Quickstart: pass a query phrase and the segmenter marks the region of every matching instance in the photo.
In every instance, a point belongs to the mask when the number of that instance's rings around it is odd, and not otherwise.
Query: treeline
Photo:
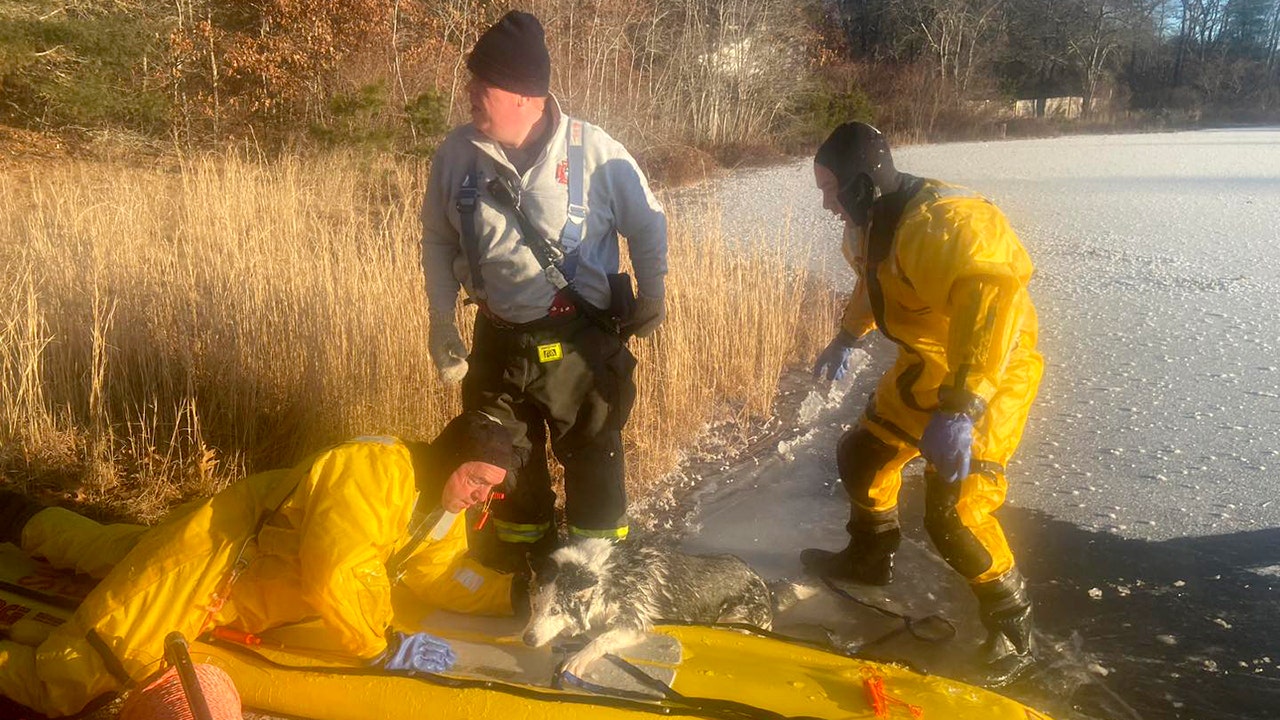
[[[1080,96],[1085,120],[1272,118],[1280,95],[1276,58],[1280,34],[1280,0],[593,0],[529,0],[518,5],[544,19],[553,56],[553,89],[570,111],[602,124],[644,155],[688,158],[691,147],[732,159],[743,152],[804,147],[846,118],[872,119],[899,135],[923,138],[990,132],[1015,97]],[[70,134],[112,132],[195,147],[240,139],[266,149],[305,144],[365,145],[415,153],[428,153],[449,126],[466,119],[464,56],[480,31],[513,4],[488,0],[15,0],[0,6],[0,124]]]
[[[928,136],[954,129],[977,116],[992,100],[1078,96],[1081,119],[1097,123],[1233,121],[1273,120],[1280,116],[1280,68],[1276,67],[1280,38],[1280,0],[837,0],[837,15],[850,56],[880,71],[862,74],[863,86],[879,98],[901,98],[889,116],[897,130]]]
[[[467,118],[464,57],[480,32],[513,4],[481,0],[82,0],[75,2],[7,2],[0,12],[0,123],[40,130],[111,129],[193,145],[246,139],[264,146],[301,142],[372,144],[412,152],[428,152],[451,125]],[[569,110],[600,123],[639,148],[683,154],[689,147],[719,149],[767,143],[804,130],[800,119],[822,18],[821,5],[777,0],[533,0],[519,5],[543,18],[553,58],[553,90]]]

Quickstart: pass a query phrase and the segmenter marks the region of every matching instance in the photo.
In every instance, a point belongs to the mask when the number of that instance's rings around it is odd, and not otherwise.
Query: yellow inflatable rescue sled
[[[248,710],[316,720],[366,720],[370,718],[401,718],[538,720],[635,719],[659,716],[744,720],[901,718],[923,720],[1048,720],[1044,714],[987,690],[894,666],[866,661],[777,636],[724,627],[660,626],[642,645],[596,662],[582,679],[556,675],[557,668],[571,648],[527,648],[519,639],[520,626],[512,619],[468,617],[438,612],[398,597],[397,621],[406,631],[425,630],[449,639],[459,659],[452,671],[439,675],[398,676],[358,666],[325,650],[320,627],[304,625],[278,629],[261,637],[247,637],[229,631],[191,643],[192,659],[217,665],[232,677]],[[71,614],[92,583],[31,560],[10,544],[0,544],[0,630],[17,641],[34,644]]]

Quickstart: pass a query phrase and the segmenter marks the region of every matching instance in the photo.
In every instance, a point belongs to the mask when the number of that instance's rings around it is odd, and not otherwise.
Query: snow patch
[[[777,446],[777,451],[779,455],[788,462],[794,461],[795,457],[793,451],[809,443],[814,438],[817,433],[817,429],[810,429],[809,431],[789,441],[784,440],[779,442]]]

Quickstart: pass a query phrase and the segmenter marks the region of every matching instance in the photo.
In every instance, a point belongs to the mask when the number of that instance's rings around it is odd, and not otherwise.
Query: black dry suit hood
[[[416,481],[420,492],[425,496],[439,499],[448,478],[462,464],[473,461],[483,462],[510,470],[514,463],[514,437],[511,431],[490,415],[477,411],[467,411],[451,420],[434,440],[429,443],[416,442],[408,444],[413,460]]]
[[[832,172],[838,183],[838,200],[857,226],[867,226],[872,205],[880,196],[890,194],[898,190],[901,183],[900,175],[895,169],[888,141],[881,132],[869,124],[858,122],[849,122],[838,126],[817,150],[814,161]]]

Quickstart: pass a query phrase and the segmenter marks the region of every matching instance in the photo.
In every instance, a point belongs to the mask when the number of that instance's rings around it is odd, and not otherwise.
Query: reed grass
[[[350,436],[375,433],[428,439],[460,408],[457,389],[439,384],[427,354],[427,318],[418,251],[418,209],[426,167],[410,161],[336,156],[259,162],[231,155],[188,157],[157,168],[114,163],[47,163],[0,171],[0,418],[0,470],[9,486],[101,516],[151,521],[183,498],[208,494],[248,472],[286,465],[310,451]],[[779,242],[750,242],[722,236],[714,208],[671,220],[668,321],[653,338],[637,342],[639,398],[626,432],[630,490],[635,497],[653,491],[710,422],[727,417],[744,424],[770,414],[779,376],[788,364],[812,355],[835,322],[837,307],[829,289],[806,273],[807,264]]]

